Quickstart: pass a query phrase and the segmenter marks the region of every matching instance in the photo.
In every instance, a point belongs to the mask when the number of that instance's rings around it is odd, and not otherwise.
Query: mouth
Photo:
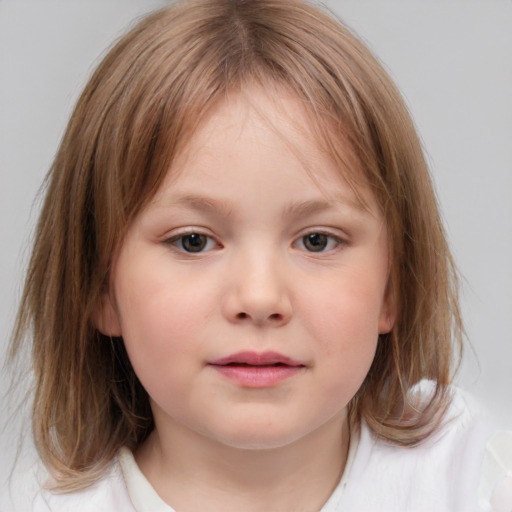
[[[301,372],[306,366],[300,362],[276,352],[265,352],[261,353],[248,351],[234,354],[210,362],[209,366],[218,372],[225,378],[233,382],[242,387],[255,388],[265,388],[275,386],[284,380],[288,379]]]
[[[300,367],[304,365],[298,361],[277,352],[271,352],[271,351],[259,353],[257,352],[246,351],[230,355],[226,357],[218,359],[210,363],[211,364],[217,366],[254,366],[258,367],[265,366],[283,366]]]

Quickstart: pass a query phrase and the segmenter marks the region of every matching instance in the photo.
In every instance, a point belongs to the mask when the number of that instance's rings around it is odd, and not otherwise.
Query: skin
[[[322,152],[306,128],[310,123],[299,102],[284,91],[270,98],[256,86],[245,95],[232,94],[216,106],[173,165],[159,191],[130,228],[116,256],[112,274],[112,300],[105,298],[98,324],[105,334],[122,336],[135,371],[150,396],[156,429],[135,455],[140,468],[161,497],[179,512],[219,510],[319,510],[335,488],[344,468],[349,441],[347,406],[366,376],[374,356],[379,334],[391,331],[395,317],[394,305],[388,296],[389,254],[386,225],[369,190],[360,190],[368,205],[363,208],[333,162]],[[225,376],[211,363],[240,351],[281,353],[299,365],[299,370],[271,385],[253,387]],[[187,252],[194,240],[202,250]],[[347,147],[347,161],[357,164]]]

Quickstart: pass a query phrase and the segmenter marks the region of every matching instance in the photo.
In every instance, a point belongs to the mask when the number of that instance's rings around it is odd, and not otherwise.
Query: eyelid
[[[170,246],[175,250],[181,254],[193,256],[197,256],[211,251],[223,247],[214,236],[209,233],[205,232],[207,230],[200,228],[192,227],[188,227],[179,230],[169,236],[166,237],[163,241],[164,244]],[[201,235],[214,242],[215,247],[213,247],[196,252],[186,250],[177,246],[177,242],[178,242],[182,239],[188,235],[192,235],[194,234]]]
[[[339,229],[335,234],[333,231],[326,228],[314,228],[308,228],[299,233],[296,237],[292,244],[292,247],[297,248],[297,244],[302,243],[302,241],[305,237],[312,234],[317,234],[325,236],[332,240],[336,241],[336,246],[333,248],[316,252],[316,254],[322,254],[329,253],[349,244],[349,239],[348,235],[340,233]],[[305,251],[309,254],[315,254],[315,251],[309,251],[305,248],[301,249]]]

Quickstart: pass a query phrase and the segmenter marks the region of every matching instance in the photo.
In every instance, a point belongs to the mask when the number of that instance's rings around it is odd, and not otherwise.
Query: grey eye
[[[210,236],[209,236],[200,232],[191,231],[180,234],[178,234],[164,241],[164,243],[173,247],[179,252],[190,254],[197,254],[214,250],[220,248],[220,246],[216,240]]]
[[[193,233],[184,235],[179,238],[179,244],[183,250],[187,251],[185,252],[195,253],[203,251],[206,247],[208,243],[209,238],[205,235],[197,233]]]
[[[326,249],[330,237],[324,234],[320,233],[310,233],[302,238],[303,243],[305,248],[309,251],[314,252],[320,252]]]

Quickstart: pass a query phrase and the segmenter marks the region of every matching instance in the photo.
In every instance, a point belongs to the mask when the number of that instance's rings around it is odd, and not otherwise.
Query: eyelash
[[[173,246],[179,252],[192,255],[210,251],[213,249],[223,247],[214,238],[199,231],[190,231],[178,234],[164,241],[165,244]],[[303,235],[293,242],[292,247],[301,249],[312,254],[319,254],[329,252],[336,249],[341,245],[345,245],[347,242],[339,237],[320,231],[311,231]],[[320,243],[320,250],[311,250],[307,248],[307,244],[313,244]],[[189,248],[196,248],[199,250],[189,250],[184,246],[188,237],[190,243]],[[197,237],[195,240],[190,237]]]
[[[201,231],[187,231],[189,232],[184,232],[171,237],[171,238],[165,240],[165,244],[171,245],[178,251],[187,254],[198,254],[209,251],[215,247],[208,247],[205,252],[205,247],[213,243],[217,248],[221,246],[210,236],[200,232]],[[195,237],[201,237],[204,242],[204,246],[198,245],[199,249],[198,251],[191,250],[187,250],[184,245],[184,244],[188,236],[189,238],[197,236]]]
[[[300,243],[306,251],[313,254],[324,253],[332,251],[336,249],[341,245],[346,244],[346,241],[332,234],[319,231],[310,231],[294,241],[293,247],[295,247]],[[306,244],[313,242],[319,242],[324,243],[325,241],[325,246],[320,248],[320,250],[311,250],[307,249]]]

